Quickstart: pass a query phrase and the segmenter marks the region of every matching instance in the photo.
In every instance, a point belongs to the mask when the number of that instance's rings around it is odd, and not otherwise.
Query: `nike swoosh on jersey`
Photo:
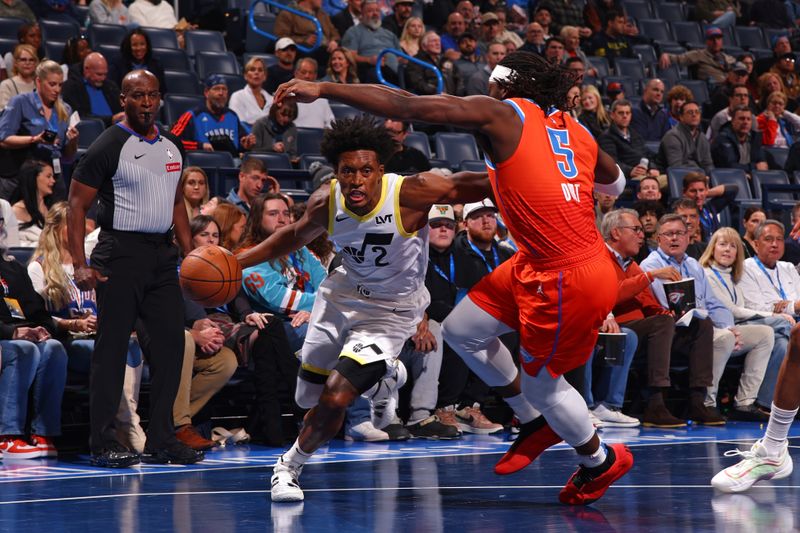
[[[342,221],[347,220],[345,219],[350,218],[346,215],[340,215],[335,217],[335,221],[339,222]]]

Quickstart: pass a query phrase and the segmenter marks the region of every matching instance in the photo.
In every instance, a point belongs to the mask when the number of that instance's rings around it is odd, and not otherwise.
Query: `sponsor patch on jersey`
[[[178,162],[170,162],[165,165],[166,171],[169,172],[179,172],[181,169],[181,164]]]

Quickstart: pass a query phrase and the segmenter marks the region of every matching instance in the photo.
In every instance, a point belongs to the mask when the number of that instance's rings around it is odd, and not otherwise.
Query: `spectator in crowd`
[[[315,48],[308,55],[323,64],[327,63],[328,55],[339,46],[340,36],[328,15],[322,8],[322,0],[298,0],[294,5],[295,9],[316,18],[322,29],[322,41],[317,43],[317,27],[311,19],[299,15],[287,10],[281,10],[276,18],[273,32],[280,38],[287,37],[297,44],[310,48]]]
[[[638,214],[638,217],[643,229],[643,241],[637,254],[633,256],[637,262],[643,261],[649,254],[658,248],[658,244],[656,236],[656,229],[658,220],[666,213],[661,203],[656,200],[651,200],[639,199],[634,203],[633,208]],[[644,178],[639,184],[657,185],[652,178]]]
[[[42,58],[45,54],[42,45],[42,37],[41,28],[36,21],[22,24],[19,28],[17,34],[17,39],[19,44],[29,44],[35,48],[38,57]],[[13,53],[10,51],[2,57],[8,71],[12,70],[13,65]]]
[[[268,93],[274,94],[280,84],[284,83],[290,80],[294,77],[295,65],[295,61],[297,54],[297,50],[296,43],[290,38],[285,37],[278,39],[275,45],[275,54],[279,62],[267,68],[267,79],[265,88]]]
[[[444,31],[441,35],[442,47],[443,52],[446,57],[454,61],[460,59],[459,44],[459,38],[467,31],[465,19],[456,10],[448,15],[447,22],[445,26]],[[424,33],[424,28],[419,37],[420,39]],[[401,36],[401,46],[403,41]]]
[[[488,95],[489,91],[489,78],[492,72],[497,65],[506,55],[506,47],[501,43],[491,43],[485,55],[486,63],[468,79],[465,88],[466,95]]]
[[[61,59],[61,66],[65,80],[73,78],[80,79],[83,77],[83,63],[85,58],[93,52],[87,38],[83,35],[78,35],[67,40],[64,46]]]
[[[774,73],[768,72],[763,74],[758,78],[757,83],[758,90],[756,94],[758,107],[762,110],[766,109],[769,96],[774,93],[780,93],[786,96],[786,91],[781,77]],[[796,102],[789,102],[787,97],[787,103],[792,104],[788,107],[793,110],[796,105]]]
[[[714,168],[709,143],[707,139],[700,130],[701,114],[700,106],[694,102],[686,102],[680,108],[680,122],[666,133],[661,142],[659,150],[659,157],[662,167],[693,167],[700,168],[707,174]]]
[[[71,158],[77,149],[78,135],[77,129],[69,125],[69,118],[73,110],[60,98],[64,74],[59,65],[53,61],[44,60],[36,68],[35,92],[22,94],[12,98],[0,118],[0,158],[0,197],[14,203],[19,197],[17,190],[17,175],[23,162],[29,159],[36,159],[51,162],[59,167],[52,170],[60,176],[61,158]],[[58,180],[55,189],[57,197],[62,198],[66,197],[66,188],[63,180]]]
[[[609,104],[616,100],[625,99],[626,97],[623,84],[619,82],[609,82],[606,87],[606,100]]]
[[[577,119],[586,126],[595,138],[599,138],[606,130],[610,126],[612,122],[603,104],[600,93],[594,85],[584,85],[581,91],[581,96],[580,100],[581,106],[581,111]]]
[[[409,55],[414,56],[419,52],[423,36],[425,32],[425,27],[423,21],[418,17],[410,17],[405,24],[399,40],[400,46],[403,51]]]
[[[755,231],[766,219],[765,211],[760,207],[749,207],[744,211],[743,222],[744,234],[742,240],[744,251],[743,259],[747,259],[756,256]]]
[[[56,202],[53,194],[55,179],[52,166],[42,161],[34,160],[29,160],[22,165],[19,175],[19,191],[22,198],[12,206],[14,214],[19,224],[19,230],[20,246],[31,247],[37,247],[40,235],[45,223],[45,218],[51,206]]]
[[[343,36],[349,28],[360,23],[360,17],[362,4],[362,0],[348,0],[347,7],[331,17],[331,21],[336,28],[340,36]]]
[[[268,312],[279,315],[284,319],[284,326],[292,352],[299,350],[305,337],[307,324],[319,285],[328,274],[319,262],[304,246],[299,250],[283,257],[248,268],[243,271],[243,283],[245,292],[255,310],[259,312]],[[240,249],[246,249],[263,241],[278,229],[290,223],[289,205],[284,197],[279,194],[269,193],[257,197],[246,226]]]
[[[672,205],[672,213],[680,215],[686,226],[689,245],[688,243],[686,254],[695,259],[700,259],[708,244],[702,238],[702,233],[700,223],[699,210],[694,199],[686,197],[682,197],[674,201]]]
[[[297,128],[294,122],[298,115],[298,104],[292,101],[285,101],[280,104],[274,105],[270,108],[268,116],[260,118],[253,126],[253,130],[256,140],[253,150],[263,152],[286,153],[293,162],[299,160],[297,149]]]
[[[499,24],[499,31],[495,40],[502,42],[508,46],[509,48],[509,53],[515,51],[523,45],[523,39],[516,33],[508,29],[506,25],[507,19],[507,13],[503,6],[497,6],[497,5],[492,8],[490,12],[494,13],[498,20]],[[483,12],[488,12],[484,8]],[[510,49],[513,45],[513,50]]]
[[[476,6],[469,0],[460,0],[455,7],[455,11],[459,12],[465,21],[466,27],[466,31],[472,31],[479,35],[482,25],[482,13],[490,11],[488,10],[484,10],[476,9]]]
[[[485,54],[490,43],[497,42],[503,43],[500,37],[501,29],[500,21],[494,12],[482,13],[480,20],[481,21],[478,46],[480,52]]]
[[[776,74],[781,77],[787,97],[795,102],[800,94],[800,78],[795,69],[796,58],[795,54],[790,52],[781,55],[769,71]]]
[[[791,178],[796,171],[800,170],[800,143],[794,143],[789,149],[788,155],[785,163],[784,170]]]
[[[403,121],[398,121],[387,119],[384,124],[386,128],[390,133],[393,139],[395,146],[395,151],[385,164],[385,172],[390,173],[396,173],[404,175],[409,175],[430,170],[430,163],[424,154],[416,148],[404,145],[404,143],[408,135],[408,123]]]
[[[728,72],[736,61],[734,57],[722,52],[723,42],[723,33],[721,29],[715,26],[710,26],[705,31],[706,47],[701,50],[693,50],[680,54],[674,54],[664,53],[660,56],[659,63],[660,68],[665,69],[674,62],[682,66],[688,66],[696,69],[697,79],[718,83],[722,83],[725,79]]]
[[[38,59],[36,51],[31,45],[24,44],[20,44],[15,47],[13,52],[14,58],[14,62],[11,72],[12,76],[0,82],[0,114],[4,110],[11,98],[20,94],[31,93],[35,88],[34,78]]]
[[[539,3],[540,6],[548,8],[552,18],[552,26],[548,31],[555,33],[559,32],[562,26],[569,25],[578,27],[582,39],[586,39],[590,38],[592,34],[592,30],[584,25],[583,10],[583,5],[579,3],[568,0],[546,0]]]
[[[711,143],[713,142],[723,125],[730,122],[732,118],[734,109],[741,106],[746,107],[750,110],[750,93],[745,84],[738,84],[733,89],[728,99],[728,106],[722,109],[713,116],[706,135]],[[751,125],[755,127],[751,116]]]
[[[579,115],[582,110],[581,103],[581,87],[577,85],[573,85],[567,93],[567,112],[575,121],[579,121]]]
[[[667,94],[667,105],[665,111],[668,118],[669,127],[672,128],[676,126],[680,121],[680,111],[684,103],[694,101],[693,93],[686,87],[682,85],[675,85]]]
[[[350,84],[354,84],[359,83],[355,61],[351,53],[344,48],[340,48],[331,53],[328,63],[326,74],[321,81],[325,81],[337,83]]]
[[[626,19],[623,12],[611,13],[608,14],[605,30],[602,32],[594,35],[591,41],[591,45],[592,55],[607,58],[613,67],[615,57],[635,57],[632,46],[633,44],[625,32],[625,27]]]
[[[565,49],[564,42],[558,37],[551,37],[546,40],[544,55],[545,59],[555,64],[560,64],[564,61]]]
[[[697,320],[690,328],[675,328],[674,321],[669,312],[661,307],[648,289],[651,283],[656,279],[671,281],[679,279],[681,275],[670,265],[645,274],[634,259],[642,246],[643,227],[636,212],[628,209],[610,211],[602,220],[601,231],[607,246],[614,256],[620,290],[617,300],[603,327],[606,331],[616,333],[624,331],[626,335],[625,359],[623,364],[607,370],[611,408],[596,408],[594,414],[605,425],[615,425],[622,422],[632,427],[634,420],[620,412],[630,361],[635,353],[647,358],[647,383],[650,395],[642,420],[645,426],[667,428],[681,427],[686,425],[684,421],[672,416],[664,402],[664,394],[670,387],[669,372],[671,346],[678,352],[686,353],[695,363],[690,379],[698,380],[703,378],[703,360],[709,356],[699,351],[703,346],[710,347],[712,325]],[[612,383],[616,399],[611,396]]]
[[[159,81],[159,87],[162,94],[166,94],[169,90],[165,79],[164,70],[159,60],[154,56],[149,36],[141,29],[137,28],[128,33],[120,44],[120,55],[108,65],[108,78],[119,87],[123,78],[128,72],[138,69],[145,69],[155,74]]]
[[[360,23],[347,31],[342,40],[342,45],[346,48],[355,52],[355,58],[359,68],[358,77],[365,83],[377,83],[376,64],[378,53],[387,48],[399,49],[400,45],[398,37],[389,30],[381,27],[381,13],[377,0],[363,0]],[[397,58],[390,54],[385,57],[381,66],[383,74],[389,81],[397,81]]]
[[[0,3],[0,17],[5,18],[16,18],[24,20],[29,23],[36,23],[37,17],[28,5],[24,0],[2,0]]]
[[[612,103],[610,116],[612,122],[608,129],[598,137],[598,145],[615,160],[627,178],[639,180],[645,176],[650,176],[658,178],[660,174],[659,170],[650,166],[650,161],[654,161],[655,155],[648,150],[643,139],[636,130],[630,127],[632,115],[631,104],[626,100],[618,100]]]
[[[798,138],[800,131],[800,117],[786,110],[787,98],[782,92],[774,92],[767,97],[765,111],[757,117],[758,128],[762,135],[763,146],[770,147],[787,148],[793,145]]]
[[[703,425],[725,425],[725,420],[721,415],[715,405],[718,379],[714,371],[720,361],[723,368],[738,342],[740,335],[733,327],[733,318],[730,312],[718,301],[709,287],[703,269],[697,261],[685,253],[689,242],[687,226],[679,215],[665,215],[659,222],[657,233],[659,245],[659,249],[652,253],[642,262],[641,267],[645,273],[666,267],[672,267],[679,272],[681,278],[694,278],[695,300],[695,308],[705,312],[707,319],[701,314],[695,314],[691,319],[689,328],[698,328],[694,331],[702,330],[701,339],[697,339],[695,344],[703,347],[703,356],[690,357],[690,399],[688,418]],[[663,285],[664,281],[657,278],[650,283],[650,289],[664,310],[669,309]],[[710,333],[705,331],[708,327],[708,319],[714,325]]]
[[[754,55],[750,52],[745,52],[736,57],[737,61],[742,63],[746,67],[748,74],[747,80],[745,82],[748,89],[753,95],[757,95],[757,85],[756,80],[757,78],[755,70],[755,60]],[[755,98],[752,99],[755,103]]]
[[[755,328],[764,328],[762,345],[746,356],[738,392],[734,400],[735,406],[728,416],[736,419],[762,421],[767,420],[776,382],[777,372],[787,351],[789,332],[795,321],[791,315],[748,309],[740,284],[744,271],[743,247],[740,237],[733,228],[725,227],[715,231],[699,263],[704,266],[709,284],[717,299],[730,310],[740,330],[746,335],[756,333]],[[770,357],[756,357],[756,352],[762,352],[771,344]]]
[[[753,130],[752,111],[747,107],[742,105],[734,108],[731,121],[723,125],[711,146],[712,156],[715,166],[719,168],[738,168],[744,170],[748,176],[755,170],[767,170],[768,166],[761,142],[761,133]]]
[[[327,100],[320,98],[311,103],[297,103],[298,113],[294,122],[296,127],[313,128],[322,129],[329,126],[331,122],[335,119],[333,112]],[[297,63],[295,73],[295,78],[307,81],[316,81],[318,73],[318,63],[312,58],[301,58]]]
[[[127,26],[130,21],[127,6],[120,0],[91,0],[89,7],[89,18],[92,24],[103,24]]]
[[[543,31],[543,37],[545,41],[551,37],[556,33],[555,27],[552,23],[553,19],[550,8],[540,3],[536,7],[534,15],[534,21],[540,25]]]
[[[537,22],[532,22],[527,26],[526,33],[526,39],[522,46],[518,50],[535,53],[543,56],[545,48],[545,33],[541,25]]]
[[[660,185],[657,179],[649,176],[644,176],[639,183],[639,189],[637,193],[637,200],[646,200],[660,202],[662,196],[660,189]]]
[[[462,82],[458,71],[454,66],[453,62],[442,55],[441,40],[435,32],[428,32],[423,36],[421,51],[414,57],[424,62],[436,66],[439,70],[444,82],[442,92],[453,96],[462,92]],[[437,94],[438,78],[435,72],[428,68],[424,68],[416,63],[409,63],[405,70],[405,86],[408,91],[421,95],[428,95]]]
[[[242,238],[247,220],[245,213],[238,207],[229,202],[220,202],[213,212],[213,216],[220,230],[220,245],[227,250],[233,251],[237,249]]]
[[[593,77],[597,77],[598,73],[592,66],[585,52],[580,47],[580,36],[577,28],[572,26],[564,26],[561,31],[560,36],[564,43],[565,47],[565,63],[569,65],[570,60],[578,59],[581,61],[585,74]]]
[[[576,85],[581,84],[586,73],[586,64],[581,58],[577,57],[567,57],[564,64],[569,70],[574,72],[576,76],[575,81]]]
[[[106,59],[99,52],[93,52],[84,58],[83,67],[83,75],[81,79],[71,78],[66,80],[63,85],[63,100],[84,119],[89,118],[97,118],[103,121],[106,127],[122,119],[124,115],[119,98],[120,91],[119,86],[108,78],[108,67]]]
[[[748,75],[747,68],[744,63],[737,61],[727,73],[726,77],[724,82],[715,86],[710,95],[711,101],[708,105],[708,113],[712,116],[729,105],[730,99],[734,92],[735,88],[746,83]]]
[[[653,78],[648,81],[644,88],[641,102],[633,108],[631,127],[636,132],[647,142],[659,142],[670,128],[668,114],[665,110],[662,103],[664,98],[665,88],[663,81],[657,78]]]
[[[781,258],[782,260],[796,265],[800,263],[800,241],[790,235],[788,235],[785,240],[784,245],[785,250],[783,255]],[[800,221],[800,201],[793,206],[791,213],[791,222],[793,228],[799,219]]]
[[[696,8],[696,15],[699,20],[708,22],[718,27],[730,27],[734,25],[738,17],[741,17],[741,10],[738,0],[698,0]]]
[[[593,192],[593,196],[595,203],[595,213],[596,217],[595,222],[598,229],[600,228],[602,220],[606,214],[615,209],[615,205],[618,198],[619,197],[603,193],[596,190]]]
[[[205,172],[202,168],[194,166],[184,168],[179,186],[183,196],[188,218],[190,222],[195,218],[200,215],[202,206],[209,202],[209,183],[208,178]]]
[[[2,254],[0,261],[0,276],[3,280],[6,301],[17,305],[4,305],[0,310],[0,348],[2,352],[2,361],[0,365],[0,395],[4,400],[0,405],[0,450],[6,460],[46,457],[55,457],[58,453],[52,438],[61,434],[61,405],[66,379],[67,355],[62,344],[52,338],[56,333],[55,325],[42,299],[35,291],[23,265],[7,255],[7,246],[4,241],[4,233],[0,227],[0,247]],[[31,433],[29,441],[25,437],[27,421],[29,417],[28,402],[32,396]]]
[[[265,117],[268,113],[272,104],[273,98],[264,88],[267,78],[267,70],[262,59],[258,57],[253,57],[244,65],[244,78],[247,86],[231,94],[229,106],[231,110],[235,112],[243,123],[252,125],[260,118]]]
[[[754,67],[755,75],[760,76],[771,69],[779,60],[779,58],[785,54],[793,52],[791,42],[788,35],[776,35],[771,38],[771,42],[772,56],[761,57],[755,62]]]
[[[252,205],[259,195],[270,191],[270,186],[274,186],[273,181],[268,175],[268,171],[262,160],[255,158],[246,158],[242,163],[240,168],[238,188],[232,188],[226,199],[230,202],[244,213],[249,215]],[[225,234],[225,229],[222,224],[220,228]]]
[[[794,22],[789,16],[785,3],[778,0],[755,0],[750,7],[750,14],[751,24],[754,23],[765,28],[782,29],[793,28]]]
[[[457,38],[459,57],[455,62],[455,66],[458,71],[461,80],[467,80],[479,70],[482,66],[482,59],[477,50],[477,40],[471,32],[464,32]],[[449,57],[445,52],[445,57]]]
[[[158,0],[135,0],[128,8],[129,15],[132,22],[144,27],[150,27],[166,29],[174,29],[178,23],[173,6],[169,2]]]
[[[209,316],[208,311],[192,300],[184,297],[184,313],[186,326],[180,383],[173,408],[173,422],[176,430],[175,435],[177,439],[195,450],[206,450],[216,446],[214,442],[203,437],[192,424],[192,419],[229,380],[237,368],[237,357],[230,348],[224,345],[225,337],[222,330]],[[193,248],[219,244],[219,229],[215,221],[210,216],[200,215],[190,224]]]
[[[227,151],[235,157],[240,157],[241,152],[250,150],[255,142],[255,138],[246,128],[239,119],[238,115],[227,107],[228,99],[228,91],[227,82],[224,77],[218,74],[211,74],[205,81],[205,104],[182,114],[171,128],[172,133],[181,139],[183,145],[186,150]]]
[[[85,15],[79,13],[76,7],[71,1],[65,0],[31,0],[27,2],[36,15],[37,19],[45,19],[76,24],[83,25],[85,21]]]
[[[393,13],[384,17],[382,20],[382,27],[390,31],[400,38],[407,22],[411,17],[414,4],[414,0],[394,0],[393,5]]]

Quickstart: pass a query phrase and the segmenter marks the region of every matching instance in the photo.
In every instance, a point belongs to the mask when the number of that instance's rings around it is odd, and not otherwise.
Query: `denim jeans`
[[[712,22],[712,24],[720,28],[726,28],[724,27],[734,26],[736,22],[736,13],[732,11],[726,11]]]
[[[8,340],[0,341],[2,352],[2,370],[0,374],[0,435],[21,435],[25,433],[25,424],[27,416],[29,391],[32,389],[34,415],[32,419],[32,433],[44,436],[55,436],[61,433],[61,405],[66,378],[67,358],[66,352],[61,342],[51,339],[40,343],[21,340]]]
[[[284,323],[284,327],[291,351],[297,353],[302,348],[306,335],[308,326],[308,322],[307,322],[296,328],[292,327],[291,320],[286,320]]]
[[[787,320],[777,316],[769,316],[746,321],[745,324],[761,324],[771,326],[775,332],[774,346],[770,356],[766,371],[756,399],[757,404],[767,409],[771,408],[778,376],[781,365],[788,349],[788,343],[791,326]]]
[[[81,374],[89,374],[91,362],[91,358],[94,351],[94,347],[95,343],[94,339],[74,339],[67,346],[67,351],[69,358],[68,369]],[[127,366],[134,368],[138,367],[142,362],[142,353],[136,338],[132,337],[129,341],[128,349]]]
[[[635,332],[628,328],[622,327],[621,332],[626,334],[623,364],[616,366],[604,365],[601,370],[601,374],[597,386],[597,396],[601,399],[598,401],[609,407],[621,408],[623,404],[630,367],[638,345],[638,338]],[[585,365],[585,378],[584,397],[587,404],[590,408],[595,406],[592,382],[592,370],[594,357],[597,352],[596,348],[592,355]]]

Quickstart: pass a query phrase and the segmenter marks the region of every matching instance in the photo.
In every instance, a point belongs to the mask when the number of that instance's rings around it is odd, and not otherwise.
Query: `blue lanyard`
[[[779,271],[776,264],[775,270],[778,283],[778,287],[776,287],[771,277],[767,271],[765,267],[761,261],[758,257],[753,257],[756,263],[767,278],[775,290],[780,296],[782,300],[787,300],[786,295],[781,283],[779,275]]]
[[[429,259],[429,262],[433,268],[436,273],[451,284],[455,284],[455,272],[454,257],[452,252],[449,257],[449,264],[450,276],[448,277],[442,270],[439,266],[434,263]]]
[[[786,127],[786,122],[782,119],[777,120],[781,132],[786,141],[788,147],[793,144],[793,137]]]
[[[735,288],[731,290],[722,276],[719,271],[712,267],[711,269],[730,295],[732,300],[736,305],[737,299]]]
[[[709,236],[712,234],[715,227],[715,219],[710,213],[708,209],[704,207],[700,213],[700,220],[703,227],[706,231]]]
[[[468,242],[473,251],[477,253],[479,257],[483,260],[490,274],[499,264],[499,258],[495,244],[491,244],[494,262],[494,266],[491,266],[480,249],[477,248],[472,242],[468,240]]]

